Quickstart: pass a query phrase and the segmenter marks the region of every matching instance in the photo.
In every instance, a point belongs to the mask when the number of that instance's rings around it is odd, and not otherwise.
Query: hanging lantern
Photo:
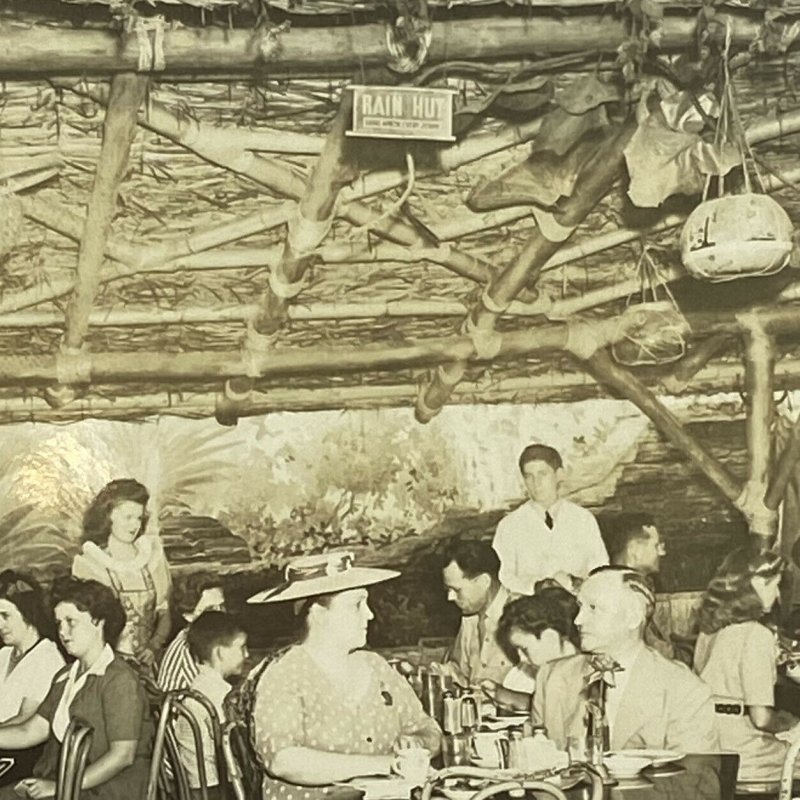
[[[681,250],[683,265],[692,276],[715,282],[731,280],[737,278],[773,274],[786,266],[793,248],[794,227],[787,213],[774,199],[766,194],[748,193],[723,196],[701,202],[688,217],[681,235]]]

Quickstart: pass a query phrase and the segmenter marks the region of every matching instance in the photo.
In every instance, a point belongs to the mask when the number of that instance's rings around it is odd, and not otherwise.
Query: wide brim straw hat
[[[353,553],[338,551],[295,559],[287,565],[284,582],[272,588],[260,592],[248,598],[247,603],[271,603],[298,600],[324,594],[334,593],[356,588],[365,587],[398,577],[400,572],[387,569],[355,566]]]

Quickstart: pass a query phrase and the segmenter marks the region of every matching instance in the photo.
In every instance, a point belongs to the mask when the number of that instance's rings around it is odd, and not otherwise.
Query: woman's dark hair
[[[553,629],[564,639],[569,641],[579,649],[580,644],[578,632],[574,622],[578,612],[577,600],[571,593],[560,587],[546,587],[532,596],[524,596],[507,603],[499,621],[496,636],[498,642],[513,660],[517,661],[517,655],[509,640],[514,629],[540,637],[546,629]]]
[[[83,540],[92,542],[102,547],[106,545],[111,531],[111,513],[116,506],[127,501],[141,504],[145,510],[139,535],[144,531],[147,523],[146,507],[149,499],[149,494],[146,488],[136,480],[130,479],[117,479],[105,485],[92,501],[86,511],[83,518]]]
[[[53,609],[61,603],[72,603],[78,610],[88,613],[94,621],[103,621],[103,637],[106,643],[115,648],[126,623],[126,614],[120,601],[110,588],[94,580],[83,580],[69,577],[57,580],[54,584],[52,596]]]
[[[784,559],[779,555],[770,551],[762,552],[749,545],[733,551],[725,558],[712,579],[702,599],[698,614],[699,631],[710,635],[729,625],[750,621],[758,621],[766,615],[761,600],[752,585],[752,577],[759,576],[769,579],[780,575],[785,565]]]
[[[0,598],[4,599],[11,603],[17,608],[25,622],[36,630],[40,637],[53,638],[55,631],[52,615],[47,605],[44,594],[38,582],[27,574],[10,570],[0,571]]]
[[[194,573],[186,577],[183,582],[175,585],[173,592],[173,607],[176,613],[181,617],[194,611],[204,592],[213,589],[225,590],[222,575],[210,573]]]
[[[312,596],[295,601],[293,608],[294,614],[298,621],[299,633],[299,639],[304,640],[308,633],[308,620],[310,611],[314,605],[320,605],[326,608],[330,607],[333,598],[341,593],[335,592]]]

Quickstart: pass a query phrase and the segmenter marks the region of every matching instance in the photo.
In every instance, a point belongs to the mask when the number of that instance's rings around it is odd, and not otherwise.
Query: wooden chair
[[[79,720],[73,718],[69,724],[60,749],[57,774],[55,800],[79,800],[87,761],[93,738],[93,728]]]

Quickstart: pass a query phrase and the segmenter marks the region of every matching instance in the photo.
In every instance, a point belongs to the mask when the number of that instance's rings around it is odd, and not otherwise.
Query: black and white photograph
[[[793,800],[800,797],[800,231],[800,6],[784,0],[0,0],[0,800]]]

